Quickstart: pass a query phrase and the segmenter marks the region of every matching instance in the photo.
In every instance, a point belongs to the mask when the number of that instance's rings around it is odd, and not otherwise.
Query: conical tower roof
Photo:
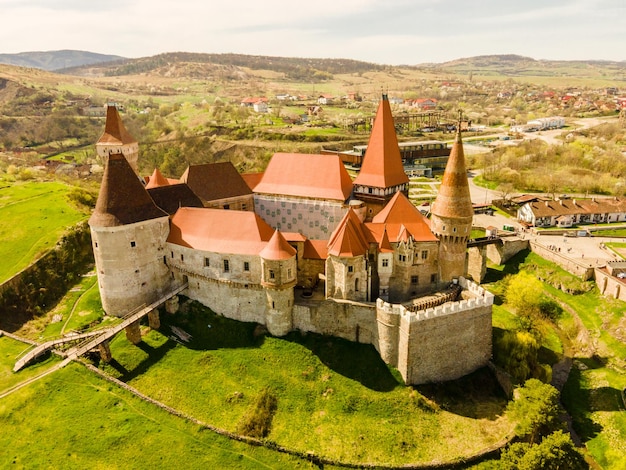
[[[335,256],[344,257],[353,257],[362,255],[366,253],[368,248],[367,238],[363,232],[362,223],[351,207],[346,214],[333,233],[328,243],[328,253]]]
[[[387,253],[392,252],[394,251],[392,246],[391,245],[387,234],[386,225],[385,225],[383,230],[383,234],[379,246],[379,252],[383,253]]]
[[[167,186],[170,184],[168,180],[162,174],[156,167],[150,177],[148,182],[145,187],[146,189],[150,189],[158,187]]]
[[[275,230],[274,234],[265,247],[261,251],[259,255],[266,260],[283,260],[292,258],[296,255],[296,251],[286,240],[279,230]]]
[[[463,146],[459,124],[457,127],[457,133],[444,173],[441,185],[436,198],[431,209],[432,214],[440,217],[453,218],[460,218],[473,217],[473,208],[470,194],[465,162]]]
[[[110,103],[107,107],[107,111],[105,129],[98,141],[97,144],[105,144],[109,145],[112,144],[123,145],[137,142],[126,129],[123,124],[116,106]]]
[[[90,226],[101,227],[108,227],[119,226],[167,216],[169,215],[157,207],[140,181],[123,154],[111,154],[106,165],[95,209],[89,221]]]
[[[387,96],[383,95],[378,108],[367,148],[360,171],[353,184],[373,187],[386,188],[408,183],[409,179],[404,171],[392,114]]]

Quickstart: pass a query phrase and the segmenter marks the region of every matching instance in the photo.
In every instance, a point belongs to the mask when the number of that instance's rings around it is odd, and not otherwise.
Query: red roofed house
[[[229,162],[190,166],[178,181],[165,178],[156,168],[145,186],[125,157],[127,151],[136,164],[136,142],[124,128],[114,107],[108,107],[106,130],[97,145],[106,165],[99,197],[90,224],[103,308],[108,314],[123,317],[130,311],[172,295],[175,288],[184,288],[182,294],[227,317],[265,325],[271,335],[282,336],[293,330],[309,331],[374,345],[384,361],[398,369],[406,382],[412,384],[455,379],[486,365],[491,356],[491,312],[493,296],[465,278],[467,241],[473,217],[459,129],[432,212],[431,222],[407,199],[409,179],[404,172],[389,103],[383,95],[360,172],[353,183],[338,155],[275,153],[264,173],[242,177]]]

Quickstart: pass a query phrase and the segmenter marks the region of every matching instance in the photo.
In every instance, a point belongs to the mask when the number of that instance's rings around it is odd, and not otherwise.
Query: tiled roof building
[[[485,365],[491,356],[491,295],[464,280],[467,221],[472,215],[460,133],[455,143],[433,211],[433,221],[428,221],[408,199],[408,180],[403,168],[389,103],[384,95],[379,107],[362,168],[353,184],[338,155],[275,153],[264,173],[242,177],[230,162],[190,165],[179,180],[168,179],[156,168],[148,179],[141,181],[125,157],[126,146],[136,144],[123,127],[116,108],[109,107],[106,130],[98,144],[105,159],[105,170],[98,202],[90,220],[103,307],[109,315],[124,316],[133,309],[153,302],[177,286],[185,285],[184,295],[232,319],[263,324],[272,335],[282,336],[295,329],[331,335],[374,345],[386,363],[396,366],[408,384],[454,379]],[[467,288],[462,302],[434,295],[449,285],[453,278]],[[437,300],[428,300],[429,310],[421,312],[412,307],[423,295],[455,303],[442,307]]]

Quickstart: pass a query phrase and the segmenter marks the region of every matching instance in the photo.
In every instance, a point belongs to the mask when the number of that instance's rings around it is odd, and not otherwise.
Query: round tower
[[[466,258],[467,244],[471,231],[473,216],[473,210],[465,164],[463,147],[459,121],[456,137],[448,160],[439,191],[431,209],[431,229],[440,241],[439,266],[440,273],[439,278],[442,282],[447,282],[466,274]]]
[[[122,154],[111,154],[108,159],[95,209],[89,220],[94,255],[102,304],[106,313],[113,316],[123,316],[142,305],[151,303],[157,300],[169,290],[171,282],[164,252],[164,248],[169,231],[169,215],[156,206]]]
[[[138,174],[138,165],[137,167],[139,147],[138,143],[126,129],[123,124],[118,111],[117,106],[113,103],[108,103],[107,106],[105,129],[103,133],[96,144],[96,151],[105,166],[107,162],[110,154],[123,154],[126,159],[135,173]]]
[[[267,299],[266,314],[266,325],[271,335],[282,336],[292,330],[292,313],[294,302],[294,287],[296,283],[297,268],[296,263],[296,251],[277,229],[268,243],[260,253],[262,270],[261,283],[265,290]]]

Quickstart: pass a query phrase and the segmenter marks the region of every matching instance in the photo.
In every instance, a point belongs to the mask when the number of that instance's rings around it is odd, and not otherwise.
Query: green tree
[[[543,286],[538,279],[527,271],[521,271],[511,278],[508,284],[506,292],[506,299],[508,304],[516,310],[519,315],[531,315],[540,313],[540,305],[545,299],[543,292]]]
[[[543,438],[540,444],[534,445],[522,442],[513,444],[503,451],[498,467],[505,470],[542,470],[546,469],[581,470],[589,468],[582,455],[575,447],[569,435],[559,430]]]
[[[509,403],[507,410],[517,422],[515,430],[517,436],[526,440],[533,445],[541,436],[545,436],[561,427],[559,419],[560,410],[558,390],[550,384],[546,384],[536,379],[528,379],[523,386],[515,390],[513,401]]]

